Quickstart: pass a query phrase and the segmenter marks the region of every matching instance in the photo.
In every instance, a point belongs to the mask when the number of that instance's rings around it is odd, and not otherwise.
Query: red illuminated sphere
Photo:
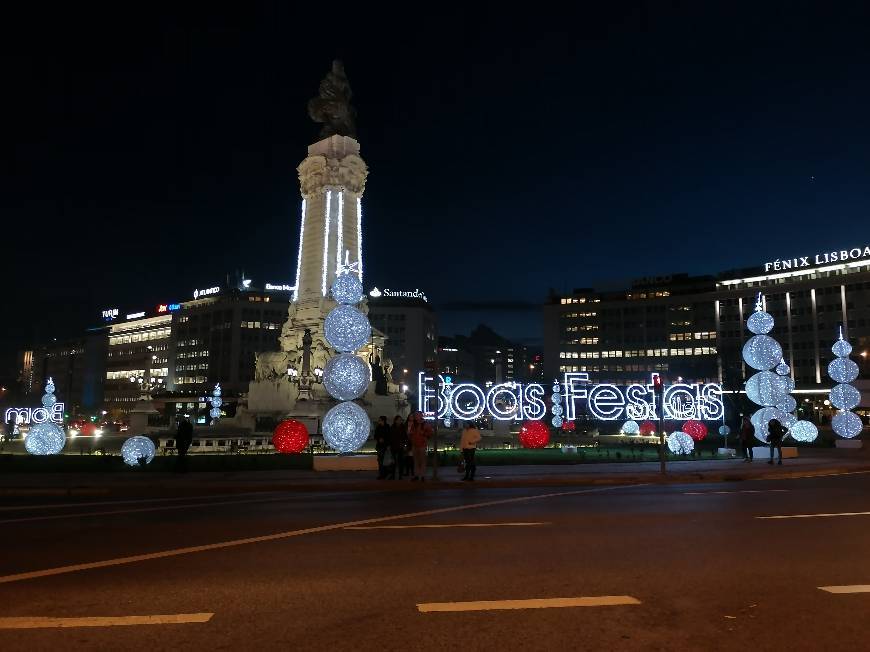
[[[702,441],[706,436],[708,431],[706,425],[700,421],[690,420],[685,422],[682,428],[682,431],[690,436],[694,441]]]
[[[564,421],[561,428],[563,432],[574,432],[576,429],[576,421]]]
[[[543,448],[549,443],[550,435],[549,428],[543,421],[535,420],[529,420],[524,422],[519,434],[519,438],[521,445],[525,448]]]
[[[656,428],[655,424],[650,421],[645,421],[640,425],[639,430],[640,434],[647,436],[652,435],[656,432]]]
[[[288,419],[279,423],[276,427],[273,434],[272,442],[276,450],[280,453],[300,453],[308,446],[309,440],[309,435],[306,425],[296,420]]]
[[[87,422],[82,425],[80,429],[80,434],[83,436],[94,436],[96,431],[96,427],[93,423]]]

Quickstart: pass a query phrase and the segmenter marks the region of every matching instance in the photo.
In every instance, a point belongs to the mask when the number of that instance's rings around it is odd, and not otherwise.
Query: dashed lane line
[[[621,595],[623,596],[608,596],[532,599],[459,602],[423,603],[417,604],[418,611],[422,613],[445,612],[455,612],[505,610],[581,607],[613,606],[628,605],[640,605],[640,601],[631,596]]]
[[[439,524],[392,525],[368,526],[347,527],[346,530],[387,530],[410,529],[433,529],[456,528],[481,528],[504,527],[519,527],[549,525],[549,522],[506,522],[502,523],[461,523]]]
[[[0,629],[70,628],[83,627],[99,627],[172,624],[206,623],[213,617],[214,613],[193,613],[189,614],[179,614],[132,616],[78,617],[0,617]]]

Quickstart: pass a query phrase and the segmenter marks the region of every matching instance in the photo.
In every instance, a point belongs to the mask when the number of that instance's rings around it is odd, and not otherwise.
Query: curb
[[[819,477],[851,473],[870,473],[870,465],[784,471],[767,471],[754,474],[720,472],[714,473],[697,472],[662,475],[655,473],[590,477],[563,476],[493,479],[481,479],[475,484],[462,483],[459,479],[431,481],[420,483],[405,481],[352,480],[330,483],[328,476],[313,482],[277,482],[265,484],[211,484],[204,486],[176,484],[168,485],[161,483],[110,487],[92,486],[60,487],[0,487],[0,496],[128,496],[132,495],[161,496],[165,495],[178,496],[180,492],[191,497],[219,494],[236,494],[278,492],[331,492],[368,491],[389,493],[428,490],[464,490],[478,487],[491,488],[521,488],[575,486],[604,486],[642,484],[689,484],[776,480]]]

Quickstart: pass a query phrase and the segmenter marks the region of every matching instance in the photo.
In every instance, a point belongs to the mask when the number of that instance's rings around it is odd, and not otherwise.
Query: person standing
[[[181,472],[187,472],[187,454],[193,440],[193,426],[189,419],[185,418],[179,422],[176,435],[176,446],[178,453],[178,470]]]
[[[417,411],[413,415],[408,433],[412,448],[412,452],[414,465],[414,474],[411,481],[425,481],[428,442],[433,433],[431,426],[424,421],[422,412]]]
[[[384,460],[385,454],[390,445],[390,428],[387,422],[387,416],[379,416],[374,433],[378,467],[378,480],[386,479],[387,471],[384,465]]]
[[[405,423],[401,416],[396,415],[390,428],[390,449],[394,460],[394,464],[390,475],[391,479],[396,479],[397,475],[400,480],[406,474],[404,466],[407,448],[409,444],[407,434],[407,428]]]
[[[474,426],[473,422],[467,422],[465,427],[462,432],[460,442],[460,447],[463,457],[465,465],[465,476],[462,481],[474,481],[474,477],[476,469],[475,456],[477,446],[481,439],[481,432]]]
[[[782,465],[782,441],[787,431],[778,419],[771,419],[768,424],[768,439],[770,447],[770,459],[767,463],[773,465],[774,449],[778,450],[778,465]]]
[[[755,430],[748,416],[744,416],[742,420],[740,432],[740,440],[743,447],[743,452],[744,462],[753,462],[753,452],[752,448]]]

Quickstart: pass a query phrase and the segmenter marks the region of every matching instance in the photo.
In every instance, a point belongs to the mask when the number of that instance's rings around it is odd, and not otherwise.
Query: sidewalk
[[[425,489],[460,489],[476,486],[507,487],[587,486],[636,483],[674,483],[721,482],[809,476],[853,472],[870,472],[870,450],[804,449],[799,458],[785,460],[782,466],[770,466],[761,458],[750,464],[741,459],[669,462],[666,476],[660,475],[659,462],[609,463],[565,465],[478,466],[476,484],[461,482],[455,467],[439,467],[439,481],[432,481],[430,468],[426,483],[376,480],[371,472],[320,472],[305,470],[291,470],[247,472],[193,472],[183,475],[159,472],[99,473],[10,473],[0,479],[0,496],[84,496],[169,497],[273,491],[410,491]]]

